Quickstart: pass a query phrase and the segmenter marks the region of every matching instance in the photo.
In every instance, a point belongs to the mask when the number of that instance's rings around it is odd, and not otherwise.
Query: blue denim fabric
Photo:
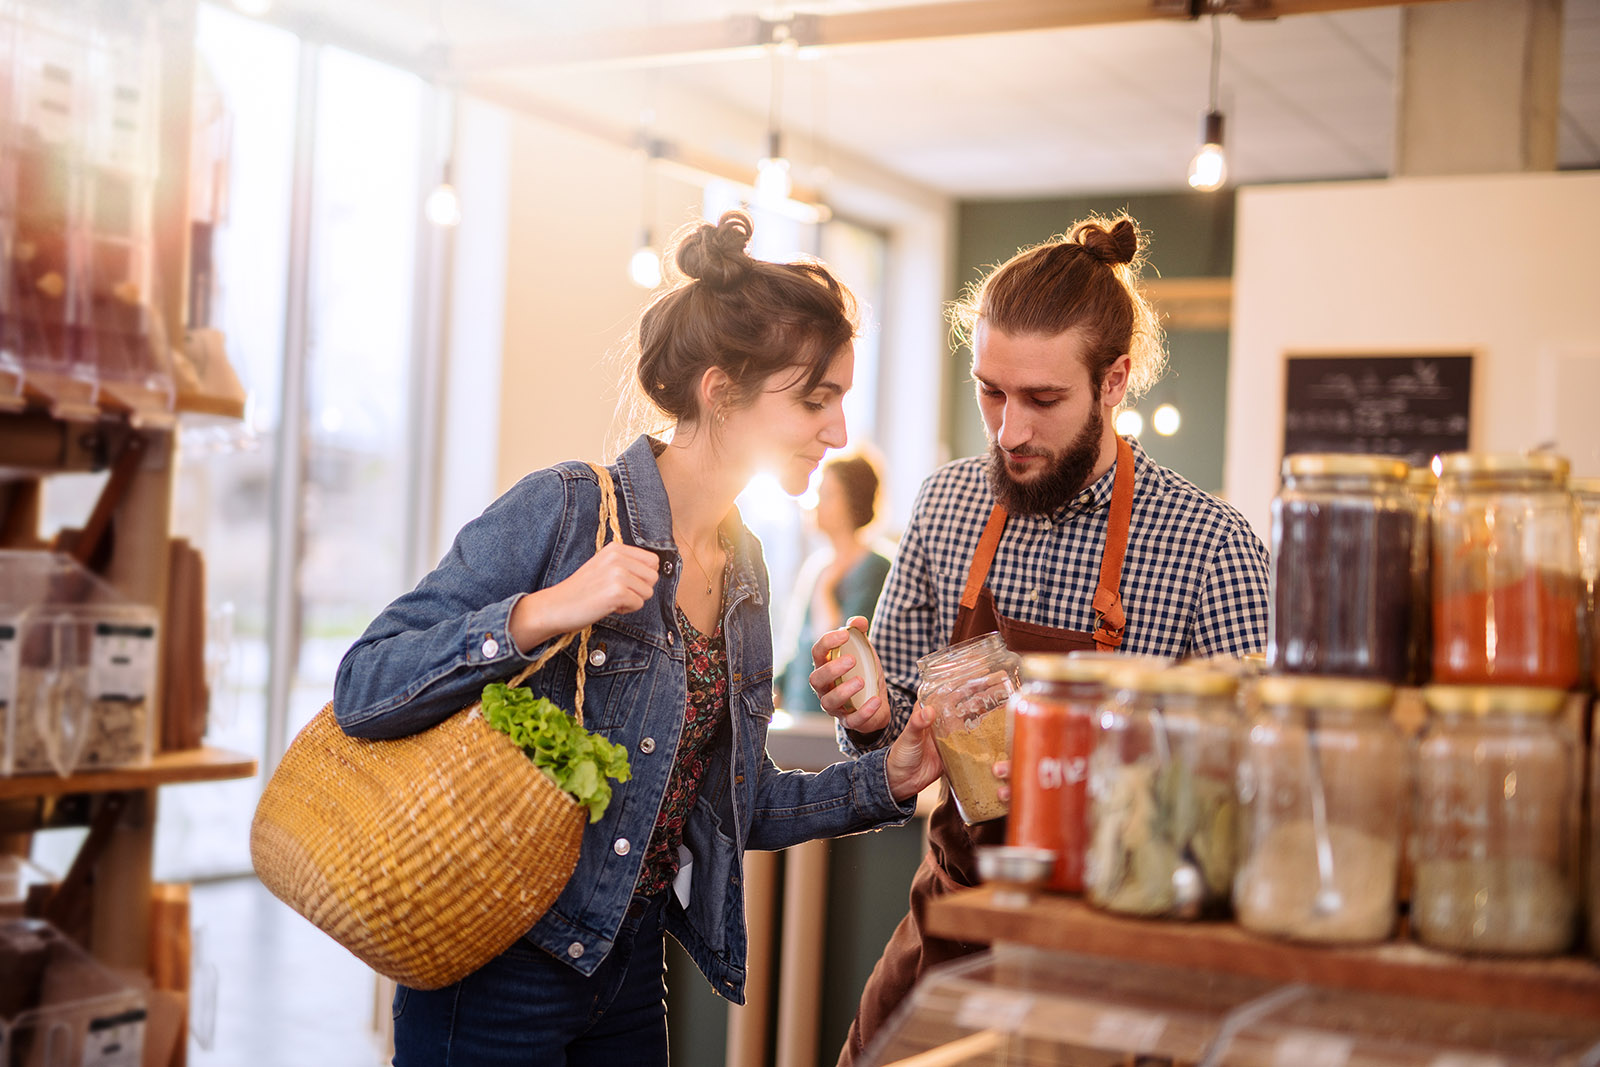
[[[389,738],[421,731],[475,701],[485,683],[507,679],[541,651],[519,652],[508,634],[509,613],[522,594],[563,581],[592,555],[599,510],[598,480],[586,463],[566,463],[530,474],[461,530],[447,556],[414,590],[393,601],[346,654],[339,668],[333,705],[338,723],[353,737]],[[692,855],[691,890],[686,908],[669,897],[665,923],[721,995],[742,1004],[747,944],[743,904],[742,859],[745,849],[777,850],[809,840],[904,823],[914,813],[914,798],[898,804],[888,790],[884,750],[816,772],[780,771],[765,753],[765,741],[773,710],[768,581],[758,541],[734,515],[724,530],[734,547],[723,620],[729,662],[730,716],[685,827],[684,845]],[[652,598],[636,613],[603,619],[593,626],[585,690],[585,724],[629,752],[633,780],[618,785],[603,820],[587,826],[577,869],[557,901],[527,936],[535,945],[591,975],[612,949],[637,881],[678,746],[688,694],[683,649],[674,609],[682,560],[672,540],[670,507],[648,437],[639,437],[610,469],[616,482],[624,539],[660,556],[660,576]],[[576,680],[576,642],[525,684],[571,710]]]
[[[399,987],[393,1000],[395,1067],[484,1067],[503,1065],[554,1067],[646,1067],[668,1063],[664,970],[664,894],[651,898],[635,898],[626,916],[614,950],[592,976],[581,975],[524,940],[464,980],[441,990],[423,991]]]

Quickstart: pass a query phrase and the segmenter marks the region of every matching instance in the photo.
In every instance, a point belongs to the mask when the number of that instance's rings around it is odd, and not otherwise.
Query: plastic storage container
[[[1538,956],[1564,953],[1573,941],[1577,904],[1581,758],[1579,738],[1559,718],[1566,694],[1556,689],[1432,686],[1425,693],[1431,719],[1418,749],[1411,926],[1418,941],[1462,953]]]
[[[1411,678],[1413,545],[1417,523],[1415,507],[1405,485],[1409,466],[1396,459],[1370,455],[1299,454],[1283,461],[1281,488],[1273,500],[1271,514],[1272,601],[1269,622],[1268,662],[1274,672],[1375,678],[1399,685]]]
[[[1020,659],[1006,647],[997,632],[966,640],[928,655],[918,660],[919,675],[918,700],[934,712],[933,734],[945,768],[945,775],[963,820],[970,825],[1006,815],[1009,806],[1000,800],[992,765],[1010,754],[1010,720],[1006,709],[1009,698],[1018,689]]]
[[[1388,717],[1394,693],[1390,685],[1369,681],[1274,675],[1259,680],[1254,688],[1258,707],[1243,747],[1238,782],[1243,821],[1240,865],[1233,889],[1233,906],[1239,925],[1262,933],[1309,942],[1369,942],[1387,939],[1395,924],[1397,881],[1403,841],[1399,813],[1409,796],[1406,746]]]
[[[147,1007],[142,994],[101,965],[48,923],[25,919],[0,923],[0,1066],[14,1067],[138,1067],[142,1060]]]
[[[1452,454],[1441,457],[1442,471],[1433,514],[1433,543],[1434,681],[1451,684],[1571,688],[1580,678],[1580,620],[1583,598],[1577,547],[1576,511],[1567,485],[1568,461],[1552,454]]]
[[[1234,702],[1238,679],[1233,673],[1191,666],[1165,668],[1131,667],[1113,674],[1106,684],[1116,695],[1103,711],[1090,764],[1090,841],[1083,873],[1086,900],[1110,911],[1149,916],[1192,918],[1226,911],[1235,873],[1238,820],[1235,780],[1240,721]]]

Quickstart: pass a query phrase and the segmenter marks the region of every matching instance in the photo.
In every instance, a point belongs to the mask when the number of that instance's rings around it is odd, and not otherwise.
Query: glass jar
[[[1574,731],[1559,719],[1566,693],[1556,688],[1429,686],[1425,694],[1431,718],[1418,748],[1411,924],[1418,941],[1462,953],[1509,955],[1552,955],[1564,952],[1572,942],[1577,898],[1581,747]]]
[[[918,700],[934,712],[932,732],[945,768],[945,776],[961,817],[969,825],[1005,816],[1008,805],[1000,800],[992,767],[995,762],[1008,757],[1010,750],[1010,721],[1006,709],[1009,698],[1019,687],[1020,658],[1008,650],[997,632],[956,643],[919,659]]]
[[[1431,571],[1432,511],[1439,478],[1432,466],[1417,466],[1410,469],[1406,484],[1414,511],[1415,523],[1412,546],[1412,605],[1409,684],[1417,686],[1427,684],[1431,679],[1432,637]]]
[[[1233,906],[1239,924],[1259,932],[1300,941],[1342,943],[1381,941],[1390,935],[1396,918],[1396,893],[1403,837],[1395,812],[1403,810],[1408,784],[1405,742],[1389,717],[1395,689],[1386,683],[1334,678],[1275,676],[1260,679],[1255,686],[1257,709],[1243,746],[1237,781],[1243,827],[1239,870],[1233,886]]]
[[[1372,678],[1402,685],[1410,675],[1412,556],[1417,517],[1406,484],[1409,467],[1398,459],[1370,455],[1300,454],[1284,459],[1281,486],[1271,508],[1271,570],[1273,594],[1269,619],[1268,661],[1273,672]]]
[[[1046,888],[1064,892],[1081,892],[1084,851],[1088,840],[1087,773],[1097,719],[1106,696],[1105,678],[1111,673],[1141,661],[1159,667],[1167,661],[1152,657],[1136,657],[1115,653],[1079,652],[1068,654],[1027,654],[1021,658],[1022,688],[1009,700],[1012,725],[1012,795],[1006,842],[1011,845],[1051,850],[1056,856]]]
[[[1590,954],[1600,960],[1600,702],[1597,702],[1589,726],[1591,741],[1589,772],[1590,786],[1587,809],[1588,848],[1587,917],[1588,921],[1587,940]]]
[[[1501,685],[1569,688],[1580,678],[1579,621],[1582,603],[1577,547],[1576,511],[1567,485],[1568,461],[1551,453],[1491,454],[1452,453],[1441,457],[1442,468],[1433,517],[1432,577],[1434,625],[1433,677],[1436,682],[1467,685]]]
[[[1584,623],[1586,627],[1586,639],[1583,643],[1588,663],[1588,676],[1594,689],[1600,692],[1600,607],[1597,603],[1597,579],[1600,575],[1600,478],[1575,478],[1568,483],[1577,507],[1579,568],[1584,594]]]
[[[1234,782],[1240,720],[1234,706],[1238,679],[1233,673],[1195,666],[1162,668],[1132,667],[1114,673],[1106,683],[1114,697],[1103,706],[1089,771],[1090,840],[1085,859],[1084,884],[1086,900],[1102,909],[1138,915],[1189,918],[1225,912],[1235,872],[1238,814]]]

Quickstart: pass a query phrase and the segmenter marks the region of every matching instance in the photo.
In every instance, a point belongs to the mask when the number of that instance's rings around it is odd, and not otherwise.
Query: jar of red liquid
[[[1567,483],[1568,461],[1552,454],[1487,454],[1453,453],[1442,456],[1440,481],[1434,504],[1432,570],[1434,629],[1433,679],[1439,683],[1478,685],[1489,684],[1569,688],[1580,679],[1580,630],[1584,599],[1578,559],[1577,514]]]
[[[1010,698],[1013,734],[1012,795],[1007,844],[1049,849],[1057,856],[1046,888],[1066,892],[1082,890],[1083,859],[1088,833],[1087,800],[1088,760],[1093,748],[1094,722],[1105,694],[1104,680],[1108,671],[1128,658],[1114,655],[1086,658],[1056,654],[1030,654],[1022,657],[1022,688]]]

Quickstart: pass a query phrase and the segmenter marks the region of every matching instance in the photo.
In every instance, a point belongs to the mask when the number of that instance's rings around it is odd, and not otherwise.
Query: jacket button
[[[671,575],[675,566],[671,560],[663,560],[662,565],[662,573]]]
[[[588,661],[591,666],[598,667],[604,665],[607,659],[606,652],[602,649],[597,648],[590,651]]]
[[[652,737],[646,737],[640,740],[639,747],[640,751],[646,754],[653,753],[656,747],[656,743]]]
[[[669,647],[675,645],[675,635],[669,632],[666,637]]]
[[[497,656],[499,650],[499,646],[497,642],[492,636],[486,635],[481,648],[482,655],[487,659],[492,659]]]
[[[613,845],[613,851],[619,856],[627,856],[631,850],[631,844],[626,838],[618,838]]]
[[[572,942],[567,949],[567,955],[573,959],[579,959],[584,953],[584,946],[579,942]]]

